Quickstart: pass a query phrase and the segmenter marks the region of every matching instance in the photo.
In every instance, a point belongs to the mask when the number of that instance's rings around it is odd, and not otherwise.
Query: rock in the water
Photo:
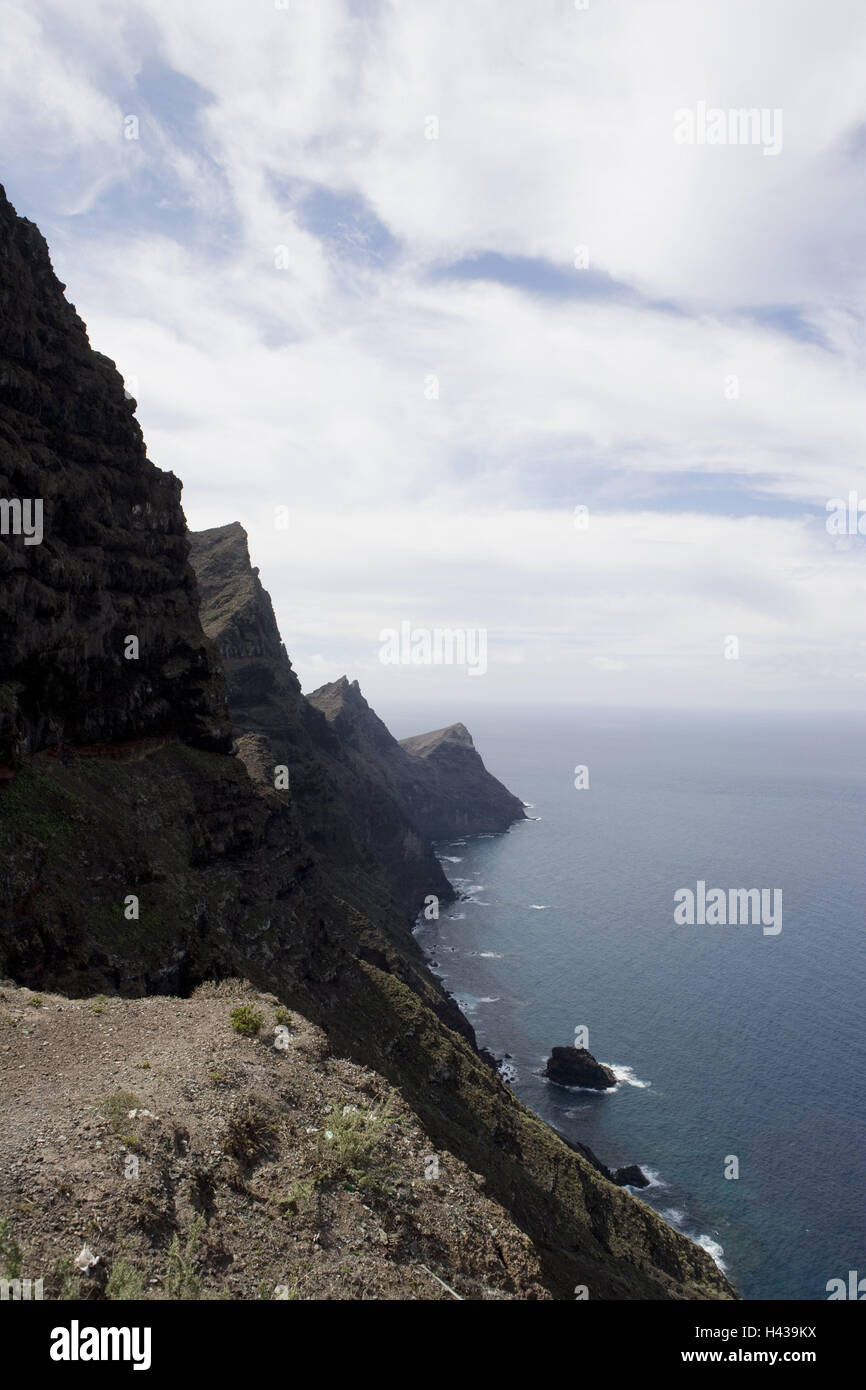
[[[555,1084],[603,1090],[616,1086],[616,1078],[612,1069],[598,1062],[587,1049],[570,1046],[554,1047],[546,1065],[544,1075]]]
[[[618,1185],[644,1188],[650,1186],[650,1181],[637,1164],[631,1164],[617,1169],[611,1173],[612,1181]]]

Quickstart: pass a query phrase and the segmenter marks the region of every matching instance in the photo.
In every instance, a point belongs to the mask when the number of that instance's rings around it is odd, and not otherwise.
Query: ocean
[[[504,834],[438,845],[443,865],[462,898],[415,930],[436,971],[471,1019],[481,1044],[504,1056],[514,1091],[554,1128],[589,1145],[610,1167],[636,1161],[653,1181],[640,1197],[712,1252],[745,1299],[826,1300],[828,1280],[866,1269],[864,1227],[866,1084],[862,1021],[866,982],[865,719],[843,716],[475,709],[468,724],[487,767],[527,803],[530,819]],[[760,921],[734,925],[680,925],[674,921],[674,893],[701,881],[710,889],[782,889],[782,929],[766,931]],[[553,1045],[572,1044],[578,1027],[588,1028],[588,1049],[622,1078],[606,1095],[558,1088],[538,1075]],[[422,728],[417,715],[388,721],[397,738]],[[576,767],[587,767],[588,787],[575,788]]]

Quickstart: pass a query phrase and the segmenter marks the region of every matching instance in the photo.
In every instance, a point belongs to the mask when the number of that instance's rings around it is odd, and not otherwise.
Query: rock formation
[[[420,834],[395,790],[382,775],[383,757],[375,740],[354,737],[345,719],[332,724],[316,706],[315,698],[305,699],[281,639],[269,597],[250,562],[246,532],[237,522],[191,535],[191,558],[200,584],[202,625],[224,659],[232,720],[236,735],[259,735],[259,764],[266,778],[268,766],[283,765],[288,769],[291,799],[309,843],[346,867],[363,867],[368,873],[378,874],[406,916],[414,916],[429,893],[446,902],[455,896],[427,838]],[[364,710],[381,731],[381,743],[397,744],[359,695]]]
[[[425,834],[434,840],[449,838],[456,834],[467,835],[506,830],[514,822],[526,818],[522,802],[489,774],[474,746],[470,733],[461,722],[446,728],[402,740],[399,745],[412,759],[415,776],[411,778],[406,790],[415,818]]]
[[[587,1049],[570,1046],[554,1047],[545,1067],[544,1074],[550,1081],[563,1086],[587,1088],[600,1090],[612,1088],[617,1084],[615,1075],[612,1069],[598,1062]]]
[[[632,1186],[643,1189],[650,1185],[650,1181],[637,1164],[631,1164],[613,1170],[611,1174],[611,1180],[619,1186]]]
[[[512,823],[525,817],[522,803],[488,772],[465,726],[461,724],[398,742],[368,704],[357,683],[344,676],[337,681],[319,688],[308,696],[309,703],[326,717],[352,762],[374,781],[380,791],[399,802],[404,815],[426,842],[486,832],[506,831]]]
[[[378,1074],[396,1088],[434,1148],[454,1156],[529,1239],[538,1280],[554,1297],[569,1300],[577,1283],[588,1285],[594,1299],[731,1298],[734,1292],[709,1255],[619,1188],[519,1102],[477,1052],[471,1028],[427,968],[378,862],[366,863],[353,837],[357,790],[345,797],[319,752],[332,739],[334,766],[347,770],[339,740],[322,713],[308,714],[283,663],[279,696],[295,702],[291,727],[244,730],[232,757],[223,675],[197,615],[197,587],[189,567],[176,480],[150,465],[116,370],[88,346],[84,326],[64,300],[39,233],[16,215],[0,189],[0,486],[9,496],[45,499],[45,540],[24,549],[19,536],[3,537],[0,651],[2,759],[13,774],[0,783],[0,969],[20,985],[82,999],[95,991],[129,999],[146,994],[188,995],[202,982],[242,977],[325,1032],[331,1054]],[[245,666],[242,694],[250,713],[276,696],[253,688],[254,675],[277,682],[276,670],[257,666],[256,643],[273,642],[273,629],[248,604],[258,592],[253,574],[244,600],[222,625],[228,661]],[[268,759],[296,760],[298,796],[267,781]],[[139,661],[125,659],[122,644],[130,633],[140,639]],[[200,1173],[199,1200],[206,1200],[208,1174]]]

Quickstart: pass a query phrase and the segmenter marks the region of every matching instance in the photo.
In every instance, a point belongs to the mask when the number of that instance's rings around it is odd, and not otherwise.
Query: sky
[[[151,460],[184,480],[183,507],[193,530],[240,520],[305,690],[348,673],[380,709],[436,705],[447,724],[480,703],[861,710],[866,696],[866,535],[827,528],[837,499],[866,506],[863,247],[866,218],[866,10],[860,0],[435,0],[75,0],[0,0],[0,179],[18,212],[37,222],[94,346],[115,361],[136,404]],[[486,636],[485,663],[384,663],[384,634],[408,630],[407,657],[439,629]],[[765,113],[753,131],[726,120],[740,108]]]

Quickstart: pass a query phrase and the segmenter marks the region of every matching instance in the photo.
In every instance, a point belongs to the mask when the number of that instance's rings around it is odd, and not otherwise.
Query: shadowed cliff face
[[[307,697],[310,703],[323,713],[354,761],[368,768],[380,788],[398,800],[405,814],[425,840],[433,841],[480,833],[503,831],[524,816],[523,804],[487,771],[463,723],[398,742],[364,699],[357,682],[344,678],[319,688]]]
[[[385,1075],[420,1119],[433,1145],[462,1159],[531,1239],[545,1286],[563,1300],[584,1283],[593,1298],[728,1298],[733,1292],[708,1255],[615,1185],[520,1103],[476,1052],[471,1028],[428,970],[376,859],[367,863],[353,836],[363,789],[332,725],[302,699],[254,574],[246,574],[221,621],[230,672],[241,673],[243,709],[266,711],[240,739],[242,757],[227,756],[222,674],[199,622],[175,480],[150,466],[112,364],[88,349],[83,326],[61,296],[39,234],[0,198],[0,434],[3,488],[46,499],[44,545],[20,548],[20,537],[4,537],[0,597],[0,678],[4,758],[18,766],[0,785],[0,969],[22,985],[72,994],[188,993],[203,980],[242,975],[325,1030],[335,1051]],[[277,756],[296,770],[299,789],[278,790],[265,774]],[[134,633],[142,642],[139,665],[118,659],[118,637]]]
[[[14,533],[18,516],[0,505],[0,604],[0,766],[18,765],[22,758],[47,746],[174,734],[202,747],[228,748],[229,731],[223,679],[216,656],[201,632],[178,480],[148,462],[139,427],[112,362],[89,348],[86,331],[53,273],[46,244],[35,226],[16,215],[0,187],[0,504],[25,503],[32,523],[41,509],[41,544]],[[128,659],[129,637],[138,640],[138,659]]]
[[[198,577],[204,629],[217,645],[225,663],[232,720],[236,736],[256,736],[254,745],[241,738],[241,755],[259,778],[273,785],[275,765],[288,768],[292,802],[310,843],[344,866],[362,866],[380,877],[406,916],[415,915],[428,894],[445,901],[455,896],[426,836],[421,835],[397,796],[380,777],[379,757],[371,746],[365,753],[343,737],[344,729],[332,727],[315,705],[304,698],[277,628],[271,601],[250,562],[246,532],[238,523],[191,534],[191,558]],[[397,747],[384,725],[380,725],[386,740]]]

